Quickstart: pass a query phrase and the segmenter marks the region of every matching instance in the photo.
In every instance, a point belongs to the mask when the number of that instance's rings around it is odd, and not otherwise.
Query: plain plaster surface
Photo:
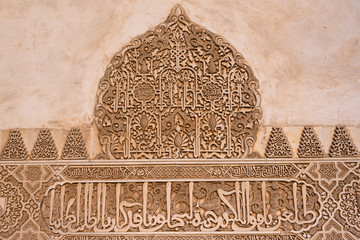
[[[274,126],[315,125],[333,125],[337,124],[360,125],[360,1],[340,0],[304,0],[300,1],[260,0],[251,1],[245,0],[230,1],[218,0],[185,1],[171,0],[134,0],[130,1],[118,0],[96,1],[98,0],[52,1],[0,0],[0,129],[19,128],[65,128],[88,125],[92,123],[97,86],[111,57],[133,38],[165,20],[171,9],[178,3],[183,6],[191,20],[224,37],[246,58],[260,82],[263,114],[262,124]]]

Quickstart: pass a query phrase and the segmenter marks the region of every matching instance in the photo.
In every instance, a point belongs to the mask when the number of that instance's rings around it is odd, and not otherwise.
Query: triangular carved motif
[[[265,153],[266,157],[273,158],[290,158],[294,155],[293,154],[291,147],[285,134],[282,128],[278,127],[274,127],[271,131],[266,149]]]
[[[313,157],[324,157],[325,155],[323,148],[317,135],[313,128],[314,127],[304,127],[303,131],[301,135],[298,151],[298,156],[302,158]]]
[[[34,160],[47,160],[56,159],[58,152],[53,139],[49,130],[45,129],[46,130],[40,130],[39,134],[35,143],[30,157]]]
[[[329,156],[332,157],[355,157],[359,155],[357,148],[353,142],[351,137],[346,127],[344,126],[340,126],[340,125],[335,127],[334,133],[331,145],[329,151]]]
[[[27,152],[21,134],[21,132],[17,130],[13,130],[9,132],[9,137],[1,153],[1,160],[25,160],[27,157]]]
[[[71,129],[68,135],[61,155],[62,159],[70,159],[68,160],[75,159],[86,159],[88,156],[85,144],[83,140],[82,133],[81,135],[80,129]]]

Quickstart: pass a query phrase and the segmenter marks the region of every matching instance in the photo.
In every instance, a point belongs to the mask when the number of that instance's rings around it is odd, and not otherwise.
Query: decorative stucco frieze
[[[331,140],[319,138],[312,126],[299,127],[298,136],[280,127],[272,127],[271,132],[263,136],[266,142],[255,148],[255,141],[262,136],[259,132],[261,113],[258,81],[242,56],[221,37],[190,21],[181,7],[176,5],[165,22],[134,39],[114,56],[99,85],[95,110],[95,121],[97,131],[89,127],[57,131],[54,139],[49,129],[23,131],[13,130],[2,146],[0,169],[0,239],[88,240],[281,240],[360,239],[360,163],[356,146],[345,126],[336,126]],[[29,161],[16,161],[27,159],[26,143],[33,146]],[[328,155],[324,152],[321,142],[331,143]],[[297,157],[291,146],[298,143]]]
[[[237,235],[241,240],[251,236],[264,236],[266,240],[278,235],[282,239],[328,239],[327,236],[338,236],[342,239],[360,239],[357,218],[359,206],[356,195],[360,184],[360,163],[350,159],[334,160],[329,159],[323,162],[316,162],[304,159],[300,162],[290,158],[285,165],[277,160],[270,160],[262,164],[238,160],[232,163],[212,165],[204,163],[180,164],[174,166],[171,159],[167,163],[147,164],[112,164],[105,161],[101,164],[90,164],[62,163],[52,166],[50,160],[48,164],[37,165],[35,161],[31,166],[19,162],[14,165],[3,165],[0,172],[2,181],[0,187],[0,214],[5,217],[0,222],[3,226],[0,236],[3,239],[16,239],[16,236],[25,236],[29,233],[49,239],[59,238],[64,239],[100,239],[142,236],[176,236],[180,238],[194,236],[211,239],[221,235],[228,237]],[[27,231],[17,227],[30,222],[34,226]]]

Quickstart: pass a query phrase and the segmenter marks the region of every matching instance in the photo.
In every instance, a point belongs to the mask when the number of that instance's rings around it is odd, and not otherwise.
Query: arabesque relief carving
[[[237,158],[251,156],[261,114],[258,82],[249,66],[241,55],[221,37],[191,22],[181,7],[177,6],[172,11],[165,22],[133,40],[114,56],[99,85],[95,115],[103,153],[99,158],[131,159],[190,158]]]
[[[56,159],[57,157],[58,152],[53,139],[49,130],[45,129],[39,131],[39,134],[36,141],[33,149],[30,156],[32,160],[52,159]]]
[[[348,131],[345,126],[336,126],[334,131],[333,140],[330,147],[329,154],[332,157],[346,157],[357,156],[360,154],[359,153],[356,147],[353,143],[352,139]]]
[[[45,239],[103,239],[123,237],[136,237],[132,233],[154,234],[158,232],[175,234],[180,238],[193,235],[185,233],[202,233],[198,237],[211,239],[219,234],[227,238],[235,233],[239,239],[247,239],[251,236],[262,236],[266,239],[326,239],[330,236],[337,236],[341,239],[360,239],[358,215],[359,215],[360,163],[346,159],[342,160],[320,162],[288,160],[286,164],[276,163],[265,163],[261,164],[247,163],[210,165],[206,164],[198,165],[181,164],[177,166],[162,164],[140,166],[134,165],[100,165],[58,164],[54,166],[46,165],[4,165],[0,170],[2,181],[0,185],[0,214],[5,217],[0,222],[3,226],[0,235],[0,239],[15,239],[20,236],[41,236]],[[16,228],[26,222],[31,228]],[[172,235],[152,235],[158,237]],[[195,171],[196,167],[203,169]]]
[[[301,135],[300,142],[298,150],[298,156],[303,158],[314,157],[324,157],[325,155],[323,148],[313,127],[304,127],[303,131]]]
[[[72,128],[64,137],[64,145],[61,152],[61,156],[59,156],[57,147],[49,129],[42,129],[36,137],[33,133],[32,137],[35,142],[30,156],[27,155],[27,151],[20,130],[11,130],[0,155],[0,160],[6,161],[19,160],[53,160],[57,159],[72,160],[84,160],[88,158],[89,154],[87,150],[87,145],[79,128]],[[297,152],[297,156],[301,158],[323,158],[328,155],[324,151],[320,141],[313,127],[307,125],[301,132],[299,146]],[[330,157],[355,157],[359,154],[356,146],[352,140],[349,131],[344,127],[337,126],[332,137],[332,142],[329,153]],[[268,137],[267,145],[265,147],[265,157],[272,158],[293,158],[294,156],[290,145],[284,131],[277,127],[272,129]],[[261,155],[256,155],[256,157],[261,157]]]
[[[18,220],[22,217],[23,198],[16,187],[17,186],[13,186],[11,182],[0,182],[0,232],[7,232],[12,227],[16,226],[18,224]]]
[[[71,160],[76,159],[86,159],[88,156],[86,148],[80,129],[71,129],[67,137],[66,142],[61,155],[62,159],[67,159]]]
[[[274,127],[271,131],[265,151],[265,153],[266,157],[271,158],[290,158],[294,155],[293,154],[291,147],[285,134],[282,128],[278,127]]]
[[[4,160],[25,160],[27,157],[27,152],[21,134],[21,132],[17,130],[13,130],[9,132],[9,137],[1,153],[1,159]]]
[[[0,168],[0,240],[36,239],[49,240],[326,240],[360,240],[360,163],[356,146],[345,126],[336,125],[328,154],[324,150],[313,126],[305,126],[298,138],[297,156],[289,144],[295,142],[287,129],[274,126],[265,138],[267,144],[260,144],[261,152],[256,154],[253,148],[257,135],[261,114],[258,82],[242,56],[222,38],[191,22],[180,6],[175,6],[165,22],[133,40],[115,55],[100,82],[97,97],[95,116],[101,151],[89,136],[94,132],[76,128],[56,133],[55,142],[49,129],[42,129],[38,132],[12,130],[2,145]],[[29,157],[26,149],[32,149]]]

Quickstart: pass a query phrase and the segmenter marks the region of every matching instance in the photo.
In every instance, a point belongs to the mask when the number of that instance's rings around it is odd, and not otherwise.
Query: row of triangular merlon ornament
[[[359,153],[356,146],[353,142],[349,132],[345,126],[339,126],[341,125],[335,127],[333,136],[328,155],[331,157],[355,157],[359,155]],[[266,157],[271,158],[289,158],[293,157],[293,153],[292,149],[284,132],[282,128],[278,127],[274,127],[271,131],[267,144],[265,152]],[[303,131],[301,135],[300,141],[297,153],[300,158],[320,158],[326,156],[321,143],[313,127],[304,127]]]
[[[47,129],[42,129],[39,133],[30,155],[30,159],[35,160],[50,160],[57,159],[58,155],[58,151],[54,141],[51,135],[51,132]],[[20,131],[18,130],[13,130],[9,132],[9,137],[1,153],[0,160],[26,160],[28,157],[27,151]],[[71,129],[67,137],[61,156],[62,159],[86,159],[88,156],[85,144],[81,133],[79,129]]]
[[[334,132],[332,142],[329,151],[329,157],[356,157],[359,153],[356,146],[353,142],[349,133],[345,126],[336,126]],[[293,157],[293,151],[282,128],[278,127],[274,127],[271,131],[266,148],[265,155],[269,158],[289,158]],[[302,158],[318,158],[326,156],[321,143],[313,127],[304,127],[303,131],[301,135],[300,142],[298,149],[298,156]],[[58,155],[58,152],[53,139],[49,130],[40,130],[29,159],[38,160],[47,160],[56,159]],[[16,130],[11,130],[9,136],[9,137],[1,153],[0,160],[26,160],[28,157],[27,151],[20,131]],[[87,159],[88,156],[85,144],[81,133],[79,129],[72,129],[68,135],[61,156],[62,159]]]

